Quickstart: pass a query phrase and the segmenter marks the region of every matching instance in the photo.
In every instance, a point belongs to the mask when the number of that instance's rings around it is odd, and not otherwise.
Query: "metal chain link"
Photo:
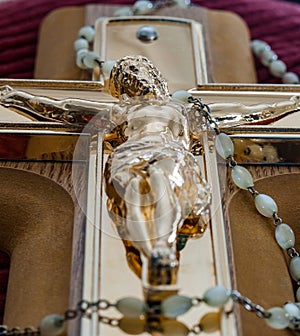
[[[282,218],[277,215],[277,213],[274,213],[273,216],[274,221],[274,225],[276,226],[283,223],[283,222]]]
[[[227,159],[228,161],[228,166],[231,168],[235,168],[233,167],[237,166],[237,161],[231,156]]]
[[[196,335],[199,335],[202,331],[201,326],[199,324],[194,326],[193,325],[192,329],[189,330],[191,334],[192,333]]]
[[[27,336],[35,336],[40,335],[40,330],[37,328],[31,327],[27,327],[23,329],[16,327],[12,329],[8,329],[8,327],[4,325],[0,325],[0,336],[22,336],[20,335]]]
[[[215,134],[219,134],[220,132],[218,125],[214,119],[212,118],[210,108],[208,105],[203,103],[201,98],[195,98],[191,96],[188,98],[188,102],[193,104],[193,107],[196,108],[210,125],[212,129],[217,133]]]
[[[299,251],[298,253],[294,247],[291,248],[287,249],[287,253],[290,258],[299,257]]]
[[[103,299],[99,299],[98,301],[94,302],[90,302],[86,300],[82,300],[77,303],[76,309],[69,309],[64,313],[64,317],[66,321],[67,320],[75,319],[79,314],[87,317],[91,317],[92,310],[93,311],[107,310],[110,307],[115,306],[107,300]]]
[[[115,318],[111,318],[99,315],[98,318],[99,322],[104,324],[109,325],[114,327],[118,327],[119,325],[119,320]]]
[[[251,194],[254,198],[255,197],[259,195],[259,192],[253,187],[249,187],[248,190]]]
[[[231,295],[231,297],[233,301],[238,303],[244,307],[247,310],[251,312],[253,312],[260,318],[268,318],[270,317],[270,313],[269,313],[261,306],[254,303],[248,298],[242,295],[236,290],[232,290]]]
[[[300,331],[299,326],[300,328],[300,319],[295,317],[293,317],[290,321],[293,325],[295,329],[298,329],[298,333]]]

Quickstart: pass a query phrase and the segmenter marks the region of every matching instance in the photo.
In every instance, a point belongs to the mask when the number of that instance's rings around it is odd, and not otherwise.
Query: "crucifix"
[[[167,89],[167,85],[160,73],[144,56],[128,56],[118,61],[112,71],[109,81],[110,91],[120,102],[109,107],[100,103],[78,99],[67,99],[59,100],[35,95],[8,87],[3,87],[1,93],[1,105],[28,116],[45,121],[59,121],[66,124],[85,125],[93,129],[101,129],[106,150],[110,152],[103,172],[105,185],[108,212],[125,247],[126,259],[129,267],[142,281],[142,286],[149,306],[147,327],[142,326],[153,333],[180,327],[184,329],[180,324],[170,325],[168,321],[157,319],[151,311],[155,306],[160,295],[167,296],[178,291],[178,271],[180,267],[180,253],[184,253],[185,246],[190,238],[199,238],[205,232],[211,197],[214,197],[196,158],[201,154],[205,146],[203,135],[207,129],[207,122],[211,121],[213,128],[236,125],[272,121],[294,112],[298,109],[298,98],[294,97],[275,103],[265,103],[248,106],[240,103],[214,103],[206,106],[199,100],[190,100],[181,92],[171,98]],[[129,327],[124,323],[120,324],[127,332]]]

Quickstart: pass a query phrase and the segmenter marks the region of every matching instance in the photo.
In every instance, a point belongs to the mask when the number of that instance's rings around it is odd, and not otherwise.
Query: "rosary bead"
[[[282,77],[286,71],[287,67],[286,67],[285,63],[280,60],[276,60],[276,61],[270,63],[269,68],[271,74],[276,77]]]
[[[271,49],[269,45],[265,42],[260,40],[253,40],[251,43],[251,47],[253,52],[256,56],[260,56],[264,51],[269,50]]]
[[[247,169],[241,166],[236,165],[236,166],[232,168],[231,174],[233,182],[240,188],[243,189],[247,189],[254,186],[252,175],[250,173]]]
[[[135,15],[143,15],[147,14],[152,10],[153,6],[152,2],[147,0],[139,0],[135,2],[133,6],[133,11]]]
[[[295,281],[299,281],[300,279],[300,257],[296,256],[291,259],[289,268],[290,272],[290,273],[292,277]]]
[[[191,1],[189,0],[173,0],[173,3],[178,6],[181,7],[188,7],[190,5]]]
[[[277,225],[275,232],[275,236],[276,240],[280,247],[284,249],[288,249],[294,247],[295,241],[295,236],[293,231],[290,226],[284,223]]]
[[[183,90],[180,90],[176,91],[172,94],[172,98],[176,100],[178,100],[182,102],[186,103],[188,102],[188,98],[192,96],[191,95],[188,91]]]
[[[100,57],[99,54],[93,51],[88,51],[84,58],[83,57],[83,62],[86,67],[89,68],[93,69],[93,68],[97,67],[98,64],[96,60],[99,60]]]
[[[123,317],[123,318],[119,320],[119,322],[118,326],[121,330],[130,335],[138,335],[144,332],[145,328],[145,321],[144,319],[134,318]]]
[[[295,303],[300,310],[300,287],[299,287],[296,292],[296,298],[298,302],[296,303]]]
[[[215,145],[217,153],[224,159],[226,159],[234,154],[234,147],[233,143],[231,139],[228,135],[224,133],[219,133],[221,134],[216,135],[215,141]]]
[[[141,315],[145,313],[146,309],[145,303],[142,300],[135,298],[134,298],[129,297],[118,300],[116,304],[116,309],[120,312],[126,317],[133,318],[137,318],[141,316]]]
[[[192,299],[188,297],[179,295],[173,295],[164,300],[161,306],[162,312],[163,315],[170,318],[174,318],[183,314],[190,310],[192,306]]]
[[[115,64],[115,61],[109,60],[108,61],[104,61],[101,66],[102,68],[103,73],[106,78],[109,78],[110,76],[111,71]]]
[[[88,49],[89,45],[89,44],[87,40],[83,38],[81,38],[77,39],[74,43],[74,49],[77,51],[81,49]]]
[[[287,72],[283,75],[282,80],[284,84],[299,84],[299,79],[298,75],[292,72]]]
[[[76,65],[81,69],[85,69],[87,68],[85,64],[84,63],[84,59],[86,55],[88,52],[88,50],[86,49],[81,49],[77,51],[76,60]]]
[[[116,10],[113,15],[116,17],[127,16],[133,16],[134,14],[131,8],[127,6],[123,7],[121,7]]]
[[[65,326],[65,322],[64,317],[56,314],[52,314],[52,315],[45,316],[41,321],[39,327],[42,335],[45,336],[55,336],[60,335],[64,332]]]
[[[264,194],[260,194],[255,197],[255,205],[259,213],[266,217],[272,217],[278,210],[277,206],[275,202],[270,196]]]
[[[78,34],[79,36],[84,38],[89,42],[93,42],[95,34],[95,31],[93,27],[89,26],[85,26],[80,29]]]
[[[163,330],[162,335],[167,336],[185,336],[189,335],[190,332],[188,328],[182,323],[178,321],[174,320],[169,320],[171,321],[166,321],[162,323],[162,328]]]
[[[278,307],[274,307],[266,311],[272,315],[266,319],[265,320],[267,324],[271,327],[275,329],[285,329],[290,324],[290,320],[287,313],[286,312],[283,308]]]
[[[218,285],[216,286],[211,288],[207,290],[204,294],[203,299],[206,303],[208,305],[214,307],[220,307],[224,305],[228,300],[230,296],[230,291],[223,287],[223,286]]]
[[[274,52],[273,50],[264,50],[261,55],[260,57],[261,63],[265,66],[269,66],[270,63],[278,59],[278,57]]]
[[[295,318],[300,319],[300,310],[298,306],[295,303],[289,302],[285,304],[283,308],[287,313],[289,316]]]

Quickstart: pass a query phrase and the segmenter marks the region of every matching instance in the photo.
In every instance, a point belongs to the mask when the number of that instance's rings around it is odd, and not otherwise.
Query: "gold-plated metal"
[[[110,116],[109,111],[113,101],[100,102],[83,99],[55,99],[42,96],[37,96],[24,91],[16,90],[7,85],[0,87],[0,105],[6,107],[11,108],[16,112],[33,120],[51,122],[55,121],[83,126],[90,122],[92,118],[96,117],[95,127],[104,128],[110,125]],[[216,101],[212,101],[209,105],[213,116],[220,127],[228,127],[244,125],[268,124],[280,119],[299,110],[299,96],[295,95],[291,97],[290,94],[280,100],[276,99],[275,102],[255,104],[246,104],[240,99],[236,102],[228,101],[228,97],[232,96],[237,91],[232,87],[228,87],[229,91],[227,96],[225,92],[220,94]],[[144,96],[147,98],[154,98],[165,99],[168,95],[167,83],[162,77],[158,69],[146,58],[142,56],[128,56],[118,61],[112,72],[110,80],[110,88],[111,94],[117,98]],[[195,97],[205,97],[208,92],[198,91],[192,91]],[[254,95],[247,90],[242,92],[245,96],[250,97]],[[265,91],[261,91],[259,86],[257,89],[261,96]],[[268,95],[272,97],[272,91],[267,91]],[[208,94],[214,96],[214,91]],[[209,97],[205,101],[209,102]]]
[[[166,99],[169,95],[168,86],[166,81],[163,78],[161,73],[146,57],[137,55],[139,56],[127,56],[117,61],[111,72],[109,83],[109,90],[112,96],[121,99],[124,94],[130,97],[139,97],[159,99]]]
[[[101,111],[101,114],[98,115],[98,124],[100,125],[102,119],[104,123],[109,120],[108,110],[105,114],[106,105],[100,103],[90,102],[86,100],[75,99],[69,99],[57,100],[52,98],[40,96],[36,96],[24,91],[16,90],[9,86],[7,85],[0,87],[0,104],[5,107],[10,108],[35,120],[51,122],[57,121],[68,124],[84,125],[91,121],[91,119]],[[103,124],[102,128],[106,128]]]
[[[6,79],[0,78],[0,86],[9,85],[15,87],[38,88],[38,89],[42,88],[58,90],[57,89],[63,90],[61,89],[67,90],[69,89],[79,91],[87,90],[94,91],[102,91],[104,87],[100,82],[94,81],[67,80],[52,80],[30,79]]]
[[[141,277],[144,288],[154,288],[158,290],[170,290],[169,286],[176,286],[179,263],[179,251],[183,249],[189,238],[201,238],[207,226],[208,208],[210,200],[210,190],[203,176],[197,160],[190,152],[191,133],[189,127],[185,106],[178,102],[170,100],[146,100],[145,98],[126,105],[124,113],[127,117],[126,141],[115,148],[110,155],[105,168],[105,188],[108,199],[107,203],[109,213],[124,243],[126,250],[130,255],[129,265],[137,275]],[[178,244],[177,236],[185,239],[185,243]]]
[[[289,100],[285,100],[280,102],[272,103],[264,103],[260,104],[248,105],[240,103],[213,103],[209,105],[212,114],[214,119],[219,126],[220,127],[229,127],[253,124],[268,124],[274,121],[282,118],[291,113],[294,113],[300,110],[299,101],[299,96],[292,96]]]
[[[268,93],[273,92],[276,94],[286,92],[286,93],[297,92],[299,93],[300,91],[299,85],[292,85],[273,84],[275,85],[269,84],[267,85],[263,84],[238,84],[238,85],[222,83],[222,84],[217,83],[213,84],[208,83],[210,84],[199,85],[194,89],[190,90],[191,93],[198,92],[208,91],[212,91],[221,93],[230,92],[250,92],[254,93],[263,92]]]
[[[170,91],[173,92],[180,89],[189,89],[207,83],[207,72],[204,41],[202,24],[192,20],[183,19],[179,18],[154,16],[132,16],[134,17],[102,18],[96,21],[95,26],[95,30],[94,51],[100,54],[103,60],[116,60],[122,58],[127,55],[141,55],[146,57],[151,60],[155,60],[155,64],[161,71],[168,82]],[[145,43],[139,40],[136,36],[136,31],[146,25],[150,25],[154,27],[158,33],[159,38],[151,43]],[[93,75],[93,79],[99,80],[99,73],[96,68]]]
[[[108,216],[104,212],[106,201],[103,191],[99,189],[99,184],[95,179],[101,177],[104,167],[103,155],[104,151],[103,145],[104,135],[99,134],[97,150],[93,147],[89,155],[89,179],[88,222],[86,226],[86,233],[84,276],[84,298],[93,301],[100,297],[110,298],[113,302],[123,296],[125,291],[128,295],[142,297],[143,293],[136,293],[140,282],[131,271],[127,269],[126,258],[122,244],[115,238],[116,234],[110,225]],[[185,294],[192,296],[196,293],[203,293],[205,289],[217,283],[230,287],[231,280],[229,271],[233,266],[227,258],[228,248],[227,234],[223,228],[224,220],[221,205],[222,196],[219,191],[223,184],[221,178],[221,183],[213,186],[214,199],[213,204],[213,218],[212,223],[201,240],[201,244],[197,244],[197,240],[191,240],[191,244],[182,256],[180,262],[183,267],[180,276],[180,285],[184,290]],[[231,128],[227,129],[232,134],[236,146],[241,145],[241,141],[245,141],[238,153],[244,156],[242,162],[261,164],[266,161],[255,161],[253,156],[242,154],[245,150],[257,155],[257,147],[263,145],[267,152],[273,153],[275,147],[277,155],[281,149],[287,154],[286,161],[270,161],[277,165],[289,163],[288,156],[297,150],[299,129],[300,124],[295,113],[275,123],[279,127],[248,126]],[[201,90],[193,91],[194,96],[203,98],[203,101],[211,104],[222,102],[241,102],[248,105],[255,104],[276,103],[282,101],[288,101],[290,97],[299,92],[299,86],[291,86],[290,90],[284,86],[245,86],[216,86],[201,87]],[[99,91],[94,90],[96,83],[92,83],[92,89],[78,89],[75,82],[66,89],[63,83],[56,86],[51,82],[43,81],[41,85],[17,81],[8,80],[3,83],[27,91],[36,96],[54,97],[58,99],[65,99],[74,96],[81,99],[96,101],[108,107],[115,103],[115,100]],[[70,124],[54,122],[0,123],[0,128],[9,130],[16,128],[32,132],[44,130],[56,132],[73,132],[79,134],[83,129]],[[207,179],[211,182],[218,181],[217,162],[213,160],[211,150],[212,141],[208,139],[204,152],[206,156],[203,165],[207,167]],[[87,319],[82,319],[82,335],[99,335],[98,315],[94,314],[91,321]],[[222,318],[221,331],[215,335],[238,335],[233,314]],[[206,311],[204,305],[196,309],[184,316],[184,322],[191,327]],[[100,324],[101,334],[108,336],[122,334],[118,329]],[[122,279],[124,284],[120,286],[115,279]],[[94,211],[95,205],[101,203],[103,206]],[[286,132],[292,134],[285,143]],[[70,335],[78,334],[78,329],[73,330]],[[99,232],[99,223],[101,223],[103,231]],[[202,161],[203,156],[198,156],[197,160]],[[14,114],[12,110],[7,109],[8,113]],[[115,255],[120,256],[118,260],[114,259]],[[99,280],[99,270],[101,275],[101,284]],[[278,157],[283,158],[282,153]],[[34,159],[33,155],[28,158]],[[42,155],[37,156],[42,159]],[[75,275],[74,280],[78,279]]]

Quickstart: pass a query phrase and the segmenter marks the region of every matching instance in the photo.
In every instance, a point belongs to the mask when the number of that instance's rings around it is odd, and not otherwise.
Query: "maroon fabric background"
[[[39,26],[43,18],[52,10],[61,6],[76,5],[84,5],[90,3],[133,4],[134,0],[113,0],[109,1],[99,0],[11,0],[0,3],[0,77],[5,78],[32,78],[34,66],[38,31]],[[194,0],[193,3],[210,8],[229,10],[235,12],[244,18],[250,29],[252,38],[260,38],[271,44],[273,49],[287,65],[289,71],[293,71],[300,75],[300,4],[276,0]],[[270,76],[268,70],[257,62],[258,81],[262,83],[280,83],[280,79],[275,79]]]

